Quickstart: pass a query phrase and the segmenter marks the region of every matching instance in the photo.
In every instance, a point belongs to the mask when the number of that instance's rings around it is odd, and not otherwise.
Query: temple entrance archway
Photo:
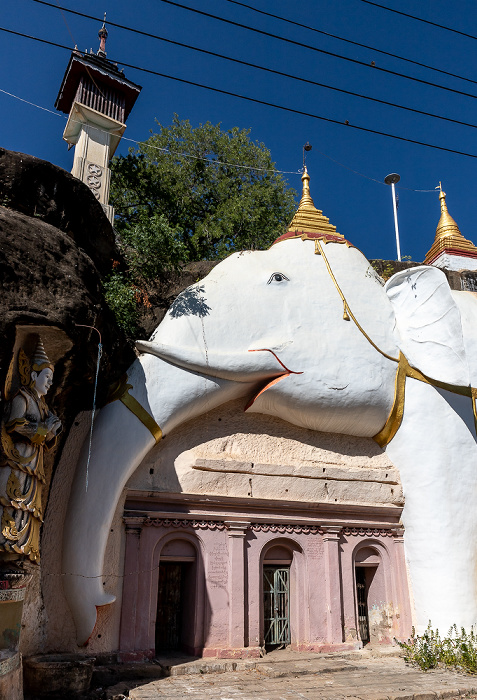
[[[175,539],[166,543],[161,552],[159,566],[157,608],[155,631],[155,644],[156,654],[163,652],[175,650],[187,650],[191,645],[190,637],[192,622],[195,618],[196,596],[196,579],[197,575],[196,550],[190,542],[182,539]]]
[[[290,607],[290,569],[292,562],[293,552],[281,545],[274,545],[266,552],[263,562],[263,619],[264,641],[265,647],[270,649],[291,644]]]
[[[384,568],[381,556],[378,550],[372,546],[364,546],[357,551],[355,557],[355,576],[357,615],[359,637],[364,645],[374,641],[381,641],[382,628],[386,623],[386,607],[385,602],[387,598],[386,584],[384,574]]]

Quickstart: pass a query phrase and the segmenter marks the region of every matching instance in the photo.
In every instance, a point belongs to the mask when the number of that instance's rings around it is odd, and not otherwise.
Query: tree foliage
[[[158,130],[125,157],[115,157],[111,164],[112,175],[110,200],[116,211],[115,225],[127,269],[115,268],[104,284],[107,301],[115,313],[119,324],[130,337],[135,334],[139,317],[138,309],[148,296],[146,288],[150,283],[164,278],[165,274],[193,261],[222,259],[235,250],[267,248],[286,229],[295,209],[294,194],[280,174],[273,172],[274,166],[269,152],[262,143],[253,142],[249,137],[249,131],[236,128],[226,131],[208,122],[195,128],[175,115],[171,126],[165,127],[158,123]]]
[[[116,227],[124,244],[133,249],[135,272],[154,277],[160,272],[191,261],[222,258],[235,250],[267,248],[286,228],[295,210],[294,194],[280,174],[273,172],[274,166],[269,152],[263,144],[254,142],[249,138],[249,131],[236,128],[226,131],[208,122],[195,128],[175,115],[171,127],[158,126],[158,131],[126,156],[114,158],[111,165],[112,173],[111,201],[116,211]],[[150,266],[151,254],[157,261]],[[140,258],[145,264],[140,271]]]

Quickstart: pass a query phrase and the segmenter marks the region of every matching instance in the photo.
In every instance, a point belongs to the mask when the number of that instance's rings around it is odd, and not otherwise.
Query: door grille
[[[266,646],[285,645],[290,644],[289,596],[289,591],[290,571],[289,567],[281,568],[269,566],[265,566],[263,570],[264,614],[264,640]]]
[[[359,632],[361,641],[365,644],[370,641],[369,632],[368,609],[365,568],[363,567],[356,567],[356,583],[357,593],[358,615]]]

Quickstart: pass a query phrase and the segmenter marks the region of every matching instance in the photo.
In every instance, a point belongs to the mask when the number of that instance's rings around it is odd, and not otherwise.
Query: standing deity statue
[[[61,430],[61,421],[50,412],[44,398],[52,384],[53,366],[46,354],[42,341],[39,337],[31,364],[21,348],[18,354],[18,367],[19,387],[11,392],[12,375],[7,379],[6,396],[8,400],[1,426],[0,485],[0,561],[27,558],[38,564],[40,558],[39,547],[39,534],[43,513],[42,490],[46,480],[43,461],[44,451],[52,449],[56,443],[56,437]]]

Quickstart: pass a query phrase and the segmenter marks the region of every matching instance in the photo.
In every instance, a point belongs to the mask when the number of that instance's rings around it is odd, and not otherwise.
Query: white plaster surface
[[[65,592],[76,623],[79,642],[87,641],[96,620],[96,608],[114,602],[114,594],[104,589],[101,578],[109,532],[126,482],[155,489],[282,498],[306,498],[313,488],[312,500],[391,502],[391,485],[385,481],[325,480],[280,473],[254,475],[197,469],[199,459],[230,460],[287,467],[313,466],[310,454],[340,453],[347,458],[330,457],[330,462],[369,473],[383,456],[359,451],[356,442],[346,450],[346,441],[334,446],[327,437],[322,445],[302,439],[282,451],[268,443],[268,429],[227,425],[227,434],[207,434],[209,414],[231,400],[249,402],[248,412],[279,417],[300,429],[370,438],[383,428],[393,402],[396,361],[400,348],[415,367],[437,380],[467,386],[475,370],[469,368],[468,348],[476,345],[474,327],[469,319],[465,329],[471,339],[464,341],[460,311],[441,271],[426,265],[396,274],[383,290],[360,251],[336,243],[322,247],[335,276],[334,282],[323,255],[315,255],[313,242],[298,239],[282,242],[267,251],[234,254],[213,269],[206,279],[184,291],[150,339],[137,344],[145,352],[128,371],[131,393],[162,428],[166,439],[148,463],[154,443],[151,433],[118,401],[102,410],[95,427],[88,492],[84,491],[86,455],[84,449],[74,481],[64,531],[63,563]],[[418,619],[429,618],[441,629],[450,621],[467,627],[477,621],[477,593],[475,589],[477,510],[474,506],[477,486],[477,454],[474,438],[458,412],[465,407],[442,397],[432,386],[409,381],[403,424],[386,451],[401,474],[406,502],[403,519],[407,531],[406,542]],[[186,450],[181,425],[202,415],[200,441]],[[343,319],[343,304],[338,285],[356,321]],[[230,448],[219,448],[223,439],[230,440]],[[75,547],[80,532],[84,545]],[[134,472],[145,458],[146,467]]]
[[[464,256],[455,255],[451,255],[447,253],[443,253],[431,264],[434,266],[443,269],[447,269],[452,271],[471,270],[477,270],[477,259]]]
[[[244,413],[244,400],[229,403],[192,420],[173,431],[166,439],[151,450],[127,484],[131,489],[216,495],[345,503],[402,504],[403,500],[399,474],[380,447],[370,439],[314,431],[296,427],[275,417]]]
[[[477,550],[476,546],[477,518],[477,447],[470,399],[436,389],[424,383],[408,378],[406,385],[406,400],[402,426],[387,448],[387,453],[400,472],[406,501],[402,517],[406,529],[405,544],[415,607],[416,629],[422,633],[430,619],[434,627],[447,631],[452,624],[468,628],[477,622]],[[417,268],[396,275],[387,283],[397,316],[397,329],[402,335],[412,363],[427,375],[462,386],[476,385],[477,362],[476,351],[477,305],[473,294],[465,292],[450,292],[443,274],[435,268]]]
[[[24,655],[61,650],[65,652],[78,652],[74,621],[64,593],[63,581],[61,534],[70,515],[68,508],[68,499],[74,475],[78,454],[90,428],[91,413],[87,412],[78,415],[70,432],[53,480],[47,511],[43,528],[41,546],[43,575],[42,579],[43,609],[41,624],[32,616],[23,616],[27,623],[27,628],[22,635],[22,641],[31,636],[36,642],[25,647]],[[122,579],[124,555],[124,543],[122,519],[125,495],[122,494],[117,505],[107,539],[104,576],[100,579],[106,589],[118,598],[118,605],[114,607],[108,606],[101,610],[92,636],[88,645],[88,653],[98,653],[118,649],[119,633],[119,613],[122,589]],[[77,531],[72,547],[80,547],[85,545],[83,532]],[[38,629],[42,630],[42,639],[38,635]],[[85,481],[81,486],[85,490]]]

